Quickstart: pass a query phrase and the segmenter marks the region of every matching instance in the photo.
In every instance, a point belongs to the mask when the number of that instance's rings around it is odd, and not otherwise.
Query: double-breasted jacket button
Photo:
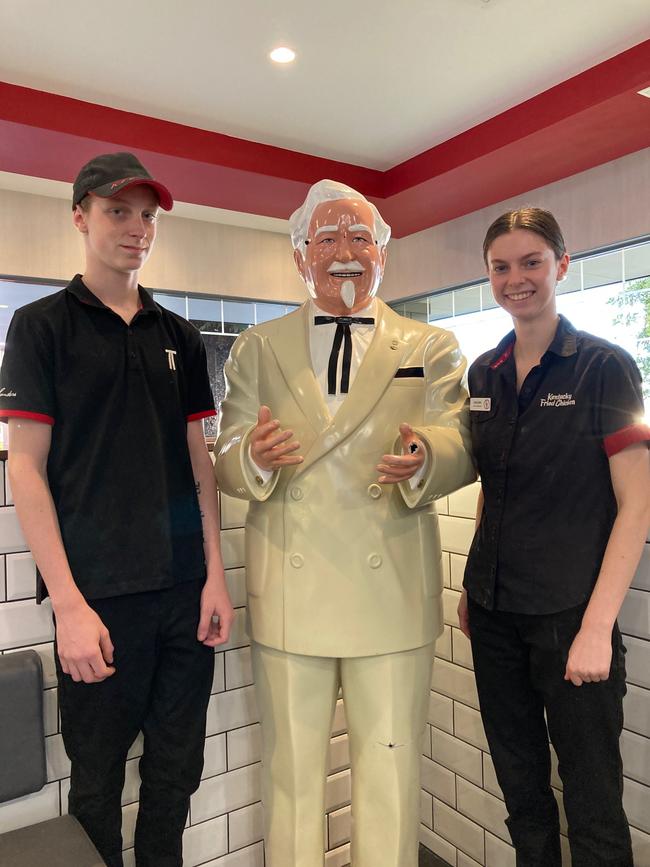
[[[372,553],[368,556],[367,561],[371,569],[375,569],[379,568],[382,564],[383,560],[380,554],[376,553]]]
[[[304,559],[302,555],[298,553],[292,553],[289,558],[289,563],[290,561],[291,566],[297,569],[302,567],[304,563]]]
[[[290,495],[292,499],[297,501],[302,500],[304,495],[302,489],[297,486],[293,486],[290,491]]]
[[[379,484],[373,483],[368,486],[367,492],[370,497],[374,499],[378,499],[382,496],[383,492],[381,487]]]

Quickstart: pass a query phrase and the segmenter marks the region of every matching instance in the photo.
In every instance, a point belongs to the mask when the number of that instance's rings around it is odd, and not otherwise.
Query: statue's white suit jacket
[[[292,653],[333,657],[365,656],[403,651],[431,643],[442,631],[442,578],[440,538],[434,500],[474,480],[475,474],[468,451],[466,392],[462,382],[466,365],[452,333],[401,317],[379,300],[375,333],[346,399],[331,419],[311,365],[308,337],[309,303],[284,317],[248,329],[237,338],[225,368],[226,396],[221,407],[215,466],[219,486],[227,495],[250,500],[245,535],[250,637],[261,644]],[[268,405],[283,427],[293,429],[305,462],[281,470],[264,486],[248,459],[248,435],[255,426],[260,405]],[[399,452],[399,423],[408,422],[427,446],[427,471],[417,487],[377,484],[377,465],[384,453]]]

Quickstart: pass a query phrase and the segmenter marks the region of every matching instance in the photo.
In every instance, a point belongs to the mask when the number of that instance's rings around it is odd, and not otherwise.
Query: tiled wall
[[[422,843],[453,867],[515,867],[515,859],[504,820],[506,813],[490,757],[479,713],[469,640],[459,631],[456,612],[466,557],[472,537],[478,487],[475,483],[438,503],[444,562],[446,572],[444,596],[445,632],[438,644],[433,673],[428,732],[424,757],[422,800]],[[624,760],[625,788],[625,807],[631,825],[636,867],[650,867],[650,544],[646,544],[644,556],[622,609],[619,621],[627,649],[628,692],[625,701],[625,728],[621,741]],[[559,798],[561,785],[554,760],[553,785]],[[562,837],[565,863],[569,864],[567,841]],[[566,833],[566,822],[562,814],[562,829]]]
[[[469,644],[457,627],[456,609],[466,554],[472,537],[477,488],[475,484],[438,503],[445,564],[445,631],[438,644],[423,757],[422,842],[454,867],[514,867],[514,856],[503,821],[505,813],[479,716]],[[259,732],[244,617],[243,523],[247,504],[224,497],[222,501],[222,539],[227,576],[238,618],[229,644],[216,655],[213,694],[209,709],[203,781],[192,802],[184,843],[185,867],[264,867],[259,794]],[[69,767],[59,732],[49,604],[37,607],[34,602],[34,567],[16,520],[10,492],[4,482],[4,463],[0,461],[0,653],[33,646],[42,656],[45,672],[45,723],[49,782],[41,792],[0,805],[0,832],[50,818],[66,810]],[[628,648],[628,689],[623,747],[626,778],[625,803],[633,830],[636,867],[650,867],[650,545],[646,545],[645,556],[620,617]],[[343,708],[338,704],[333,731],[325,826],[328,867],[343,867],[349,863],[350,774]],[[127,867],[133,867],[133,831],[138,799],[138,740],[131,751],[124,791],[124,838]],[[555,772],[554,785],[561,786]]]
[[[247,504],[222,497],[222,543],[229,586],[237,615],[230,642],[215,655],[215,676],[209,708],[203,779],[199,789],[192,798],[188,826],[184,835],[184,862],[187,867],[264,867],[259,777],[260,734],[252,680],[249,641],[245,631],[245,609],[243,525]],[[5,462],[0,460],[0,653],[31,647],[38,651],[44,663],[45,692],[44,697],[48,784],[38,793],[0,804],[0,833],[47,819],[66,812],[69,783],[69,763],[63,747],[58,717],[56,681],[53,658],[51,609],[49,602],[37,607],[34,601],[35,569],[17,521],[10,491],[5,485]],[[347,831],[349,824],[350,776],[343,708],[339,703],[335,718],[327,792],[328,814],[324,829],[328,845],[327,867],[342,867],[350,861]],[[126,867],[133,867],[133,837],[139,787],[138,762],[141,746],[139,737],[130,752],[123,796],[124,813],[123,830]]]

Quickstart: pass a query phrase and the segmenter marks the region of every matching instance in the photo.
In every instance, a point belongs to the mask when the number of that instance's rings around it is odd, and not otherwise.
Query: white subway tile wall
[[[514,867],[514,855],[503,820],[506,815],[480,719],[469,644],[460,632],[455,611],[473,528],[472,516],[479,486],[473,485],[438,502],[443,549],[445,631],[437,645],[427,726],[423,743],[421,809],[421,843],[453,867]],[[222,496],[223,549],[229,587],[238,614],[230,643],[215,655],[215,674],[209,712],[202,784],[193,797],[184,842],[186,867],[264,867],[263,824],[259,783],[260,736],[245,618],[245,571],[243,567],[243,528],[246,505]],[[34,567],[17,523],[10,492],[2,487],[4,466],[0,461],[0,505],[0,535],[0,652],[9,653],[29,647],[39,652],[44,664],[44,711],[49,782],[41,792],[0,805],[0,832],[28,825],[66,812],[70,769],[61,740],[53,656],[51,611],[48,604],[38,607],[34,603]],[[619,621],[628,647],[628,693],[625,700],[625,731],[622,739],[625,773],[625,803],[631,823],[636,867],[650,867],[650,622],[650,547],[649,543]],[[349,864],[351,778],[344,709],[339,700],[333,725],[324,830],[327,850],[326,867],[344,867]],[[133,867],[133,836],[139,782],[137,758],[143,747],[139,737],[130,752],[123,795],[125,866]],[[557,772],[552,780],[560,796]]]

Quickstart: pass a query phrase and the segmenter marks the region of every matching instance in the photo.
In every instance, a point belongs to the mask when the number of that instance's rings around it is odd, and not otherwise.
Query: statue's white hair
[[[361,193],[346,185],[335,181],[324,179],[311,186],[304,202],[291,216],[289,220],[293,248],[299,250],[304,258],[305,252],[305,242],[308,237],[309,226],[314,209],[323,202],[344,199],[360,200],[367,203],[373,212],[375,240],[380,248],[384,248],[389,241],[391,230],[389,225],[384,221],[375,205],[367,200]]]

